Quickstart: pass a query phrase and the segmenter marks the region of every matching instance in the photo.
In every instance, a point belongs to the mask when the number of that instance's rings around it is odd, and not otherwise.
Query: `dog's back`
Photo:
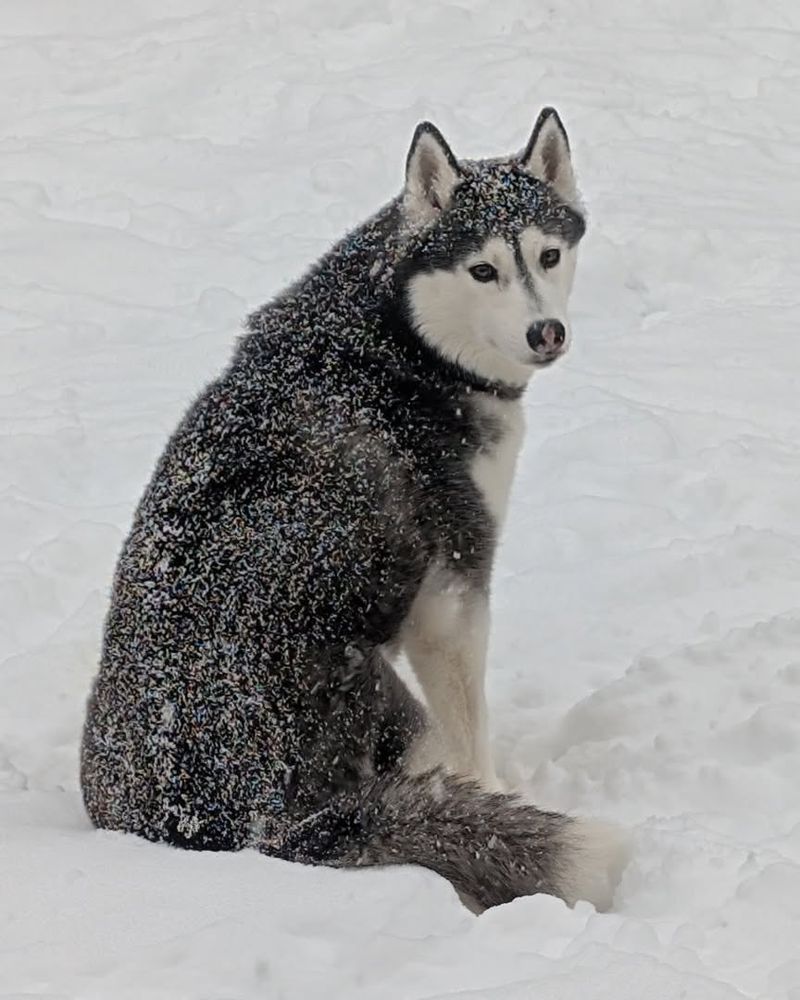
[[[409,471],[385,427],[380,435],[365,428],[380,423],[351,366],[346,399],[341,392],[342,368],[333,376],[308,371],[289,337],[251,358],[252,349],[243,350],[227,373],[203,393],[174,435],[141,502],[117,568],[99,676],[92,699],[83,751],[84,788],[91,817],[100,825],[133,830],[153,839],[171,839],[198,846],[243,846],[254,823],[279,826],[294,794],[313,795],[314,765],[322,741],[332,743],[345,771],[353,765],[342,748],[349,742],[362,745],[349,704],[371,720],[372,687],[355,694],[345,649],[369,651],[396,633],[421,563],[418,533],[400,523],[408,514]],[[275,386],[262,373],[282,375]]]

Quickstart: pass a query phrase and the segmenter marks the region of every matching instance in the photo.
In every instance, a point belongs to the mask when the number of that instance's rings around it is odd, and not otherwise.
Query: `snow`
[[[797,332],[800,14],[793,0],[676,0],[531,3],[527,0],[372,1],[146,0],[110,5],[94,0],[3,0],[0,20],[0,996],[67,998],[303,998],[542,1000],[800,999],[800,427]],[[346,872],[302,868],[254,855],[192,855],[90,828],[81,806],[75,767],[84,700],[93,674],[113,563],[144,481],[184,405],[228,357],[240,319],[397,190],[413,125],[430,116],[461,155],[493,155],[520,147],[543,103],[555,103],[568,126],[591,219],[574,294],[574,347],[566,361],[535,379],[527,400],[528,432],[498,568],[489,684],[495,746],[503,778],[543,805],[619,822],[631,831],[633,851],[610,914],[539,895],[474,917],[435,874],[416,869]]]

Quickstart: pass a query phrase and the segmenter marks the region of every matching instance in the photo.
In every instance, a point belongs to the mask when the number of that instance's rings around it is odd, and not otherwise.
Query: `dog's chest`
[[[474,395],[471,401],[482,439],[471,465],[470,474],[499,530],[505,519],[511,487],[524,432],[524,415],[521,400],[508,400],[486,395]]]

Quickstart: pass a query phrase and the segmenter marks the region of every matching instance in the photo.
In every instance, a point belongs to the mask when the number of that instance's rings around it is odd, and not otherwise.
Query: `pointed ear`
[[[566,131],[556,110],[547,106],[540,113],[528,143],[522,155],[522,164],[534,177],[551,185],[559,195],[567,201],[577,199],[577,187],[572,167],[569,143]]]
[[[406,181],[404,197],[404,206],[408,215],[420,222],[432,221],[449,203],[454,189],[462,176],[456,160],[448,145],[437,128],[429,122],[422,122],[416,128],[406,162]]]

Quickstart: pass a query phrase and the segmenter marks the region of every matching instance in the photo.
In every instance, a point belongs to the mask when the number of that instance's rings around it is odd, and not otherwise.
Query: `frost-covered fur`
[[[578,863],[575,844],[589,842],[573,820],[482,789],[473,778],[494,784],[482,689],[491,567],[521,433],[518,399],[527,378],[545,358],[527,344],[524,323],[544,315],[554,287],[568,288],[572,264],[564,263],[561,277],[536,271],[539,246],[558,246],[571,258],[585,224],[563,179],[572,177],[564,131],[554,112],[546,111],[525,154],[500,161],[457,162],[434,127],[422,125],[414,137],[403,194],[339,243],[303,279],[254,314],[228,369],[199,396],[170,440],[139,505],[117,567],[98,676],[90,699],[82,749],[82,784],[87,809],[95,824],[198,850],[254,848],[278,857],[339,866],[415,862],[442,874],[480,907],[539,891],[581,896],[604,862]],[[402,683],[384,654],[405,644],[427,694],[432,719]],[[496,289],[464,277],[471,263],[495,251],[499,267]],[[443,285],[455,274],[474,304],[453,323],[457,301],[442,309]]]

